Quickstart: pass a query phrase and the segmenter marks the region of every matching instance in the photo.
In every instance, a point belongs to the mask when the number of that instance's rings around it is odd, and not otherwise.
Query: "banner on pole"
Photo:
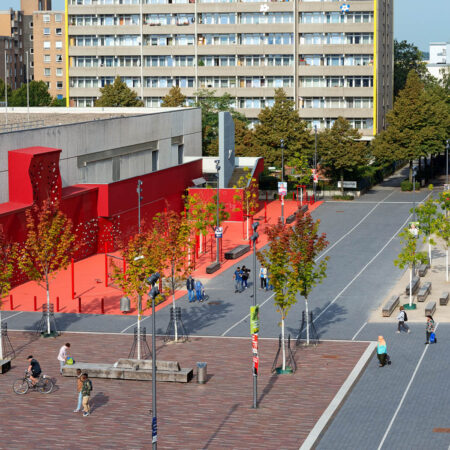
[[[252,335],[259,333],[259,305],[255,305],[257,306],[251,306],[250,309],[250,331]]]

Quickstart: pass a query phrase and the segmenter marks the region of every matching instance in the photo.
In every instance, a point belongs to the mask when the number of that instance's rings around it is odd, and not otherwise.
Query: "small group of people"
[[[379,366],[382,367],[386,365],[391,363],[390,358],[387,352],[387,347],[386,342],[383,336],[378,336],[377,352],[377,356],[379,361]],[[426,318],[427,319],[426,326],[426,339],[425,346],[433,343],[437,343],[437,338],[435,332],[435,321],[431,315],[427,315]],[[400,311],[397,317],[398,323],[397,334],[404,330],[408,333],[410,333],[410,328],[404,323],[408,320],[406,312],[403,306],[400,306]]]
[[[235,283],[235,293],[239,293],[248,288],[248,281],[251,270],[244,265],[243,264],[242,268],[238,266],[234,272],[233,274],[233,278]]]
[[[261,265],[260,270],[260,287],[261,289],[265,289],[267,291],[269,288],[268,272],[267,268],[263,265]]]
[[[199,280],[194,280],[190,274],[186,282],[186,286],[188,293],[188,298],[189,302],[193,302],[198,301],[203,302],[205,298],[205,292],[204,287],[201,281]]]

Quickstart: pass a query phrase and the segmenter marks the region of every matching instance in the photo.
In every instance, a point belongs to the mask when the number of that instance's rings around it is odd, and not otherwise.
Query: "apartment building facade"
[[[64,11],[35,11],[33,15],[34,49],[34,72],[36,80],[43,80],[48,86],[51,96],[62,100],[65,95],[65,36]]]
[[[274,103],[274,89],[282,87],[293,100],[300,115],[311,125],[320,128],[330,127],[338,116],[344,116],[365,135],[371,135],[383,128],[385,112],[392,107],[393,47],[393,0],[353,0],[347,3],[335,0],[260,1],[243,0],[69,0],[67,13],[69,62],[67,94],[74,106],[92,106],[102,86],[111,83],[117,75],[143,99],[146,106],[159,106],[162,98],[172,86],[179,86],[191,104],[198,89],[214,89],[217,96],[228,92],[234,99],[236,109],[255,121],[260,110]]]

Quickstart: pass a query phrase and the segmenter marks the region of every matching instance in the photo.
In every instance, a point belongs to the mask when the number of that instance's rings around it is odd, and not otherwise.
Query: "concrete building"
[[[196,91],[203,88],[214,89],[219,96],[228,91],[234,99],[236,108],[254,121],[262,108],[273,105],[275,88],[282,87],[294,101],[300,115],[313,126],[329,127],[340,114],[368,136],[383,128],[385,112],[392,106],[393,48],[393,0],[354,0],[349,4],[336,1],[310,0],[259,2],[248,0],[235,1],[189,0],[69,0],[68,12],[69,97],[76,106],[92,106],[99,93],[99,89],[119,76],[151,107],[158,106],[171,86],[180,86],[190,103]]]
[[[48,85],[50,94],[54,97],[61,99],[65,96],[65,40],[64,11],[36,11],[33,13],[34,51],[34,75],[36,80],[42,80]]]
[[[427,64],[427,68],[431,75],[439,79],[442,79],[442,71],[450,72],[450,43],[446,42],[433,42],[429,44],[429,60]]]

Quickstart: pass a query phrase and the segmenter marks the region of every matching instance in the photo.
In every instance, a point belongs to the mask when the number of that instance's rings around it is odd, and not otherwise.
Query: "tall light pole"
[[[7,62],[7,53],[5,49],[4,59],[5,63],[5,124],[8,125],[8,109],[7,111],[8,105],[8,93],[7,89],[8,85],[8,81]]]
[[[450,140],[447,140],[446,143],[446,183],[448,186],[449,182],[448,167],[448,158],[449,142]]]
[[[280,141],[281,153],[282,157],[281,170],[281,181],[283,184],[284,180],[284,141],[282,138]],[[284,224],[284,197],[282,194],[281,203],[281,223]]]
[[[416,167],[413,167],[413,222],[416,222],[416,216],[415,197],[415,183],[416,171]],[[415,275],[415,263],[413,263],[412,269],[412,273],[414,277]],[[411,285],[410,288],[411,290]]]
[[[141,196],[142,190],[141,185],[142,187],[143,182],[139,179],[137,182],[137,186],[138,204],[138,232],[140,235],[141,231],[141,200],[144,198]]]
[[[149,294],[152,300],[152,449],[155,450],[157,449],[157,414],[156,391],[156,329],[155,306],[155,299],[158,294],[159,296],[159,290],[156,284],[160,277],[159,273],[154,273],[147,281],[152,287],[152,288]]]
[[[256,273],[256,242],[259,236],[257,229],[259,225],[258,220],[252,224],[253,232],[252,236],[250,238],[253,244],[253,270],[254,274],[253,291],[253,306],[255,307],[257,306],[256,293],[256,282],[257,278]],[[258,408],[257,399],[257,367],[254,362],[253,375],[253,407],[254,409]],[[256,357],[258,357],[257,354],[257,347],[256,350]],[[255,357],[255,349],[254,351],[253,357]]]
[[[216,225],[217,229],[218,229],[220,225],[219,210],[219,175],[221,167],[220,166],[220,160],[215,160],[217,175],[217,188],[216,195],[217,199],[216,204]],[[220,243],[219,239],[220,239],[216,234],[216,263],[220,263],[220,257],[219,253],[220,249]]]
[[[314,201],[316,201],[316,187],[317,167],[317,125],[314,125],[315,139],[315,143],[314,162],[314,168],[315,170],[313,180],[313,187]]]
[[[27,50],[26,55],[26,79],[27,85],[26,83],[27,89],[27,117],[28,123],[30,120],[30,115],[29,106],[30,102],[29,83],[28,69],[29,67],[29,53]]]

